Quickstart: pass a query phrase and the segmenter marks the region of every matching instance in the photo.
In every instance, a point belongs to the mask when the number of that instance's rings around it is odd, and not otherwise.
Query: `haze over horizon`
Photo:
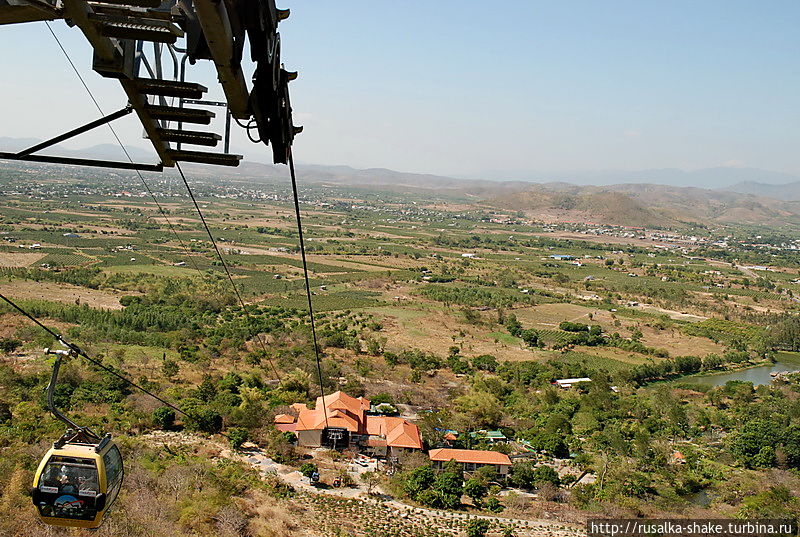
[[[296,123],[306,126],[294,145],[298,162],[399,170],[456,177],[515,180],[573,176],[633,175],[640,170],[730,168],[759,168],[799,176],[800,72],[795,61],[800,48],[800,5],[787,1],[756,5],[746,2],[671,3],[664,5],[624,2],[609,6],[585,1],[553,6],[542,2],[510,2],[497,9],[448,1],[394,5],[356,1],[346,5],[306,4],[287,1],[280,7],[290,7],[294,14],[280,26],[286,67],[301,72],[291,91]],[[0,48],[19,51],[3,57],[0,95],[4,126],[0,136],[46,138],[97,117],[97,112],[43,23],[6,27],[0,34]],[[107,113],[121,107],[125,101],[118,84],[92,73],[90,50],[77,29],[51,24]],[[232,148],[252,161],[268,161],[268,148],[248,144],[241,130],[236,130]],[[144,147],[137,119],[128,116],[117,129],[129,146]],[[80,148],[114,141],[104,128],[75,139],[67,148]],[[221,93],[207,66],[197,66],[213,100]]]

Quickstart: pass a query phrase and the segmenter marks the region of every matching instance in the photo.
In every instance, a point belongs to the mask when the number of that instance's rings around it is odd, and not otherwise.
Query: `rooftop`
[[[462,463],[489,464],[490,465],[511,465],[511,459],[505,454],[494,451],[441,448],[430,450],[429,457],[432,461],[446,462],[452,460]]]

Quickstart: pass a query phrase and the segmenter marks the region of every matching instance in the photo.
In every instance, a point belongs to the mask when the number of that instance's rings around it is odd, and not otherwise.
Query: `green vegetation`
[[[464,473],[455,463],[435,470],[424,457],[399,457],[392,478],[377,472],[357,480],[372,491],[379,486],[423,507],[524,517],[540,511],[512,494],[497,495],[505,484],[531,491],[560,517],[635,513],[650,516],[684,512],[701,493],[714,499],[703,513],[713,516],[800,516],[800,428],[796,376],[764,387],[738,382],[711,388],[692,385],[692,375],[771,364],[780,351],[800,351],[800,330],[796,260],[741,248],[742,258],[775,265],[756,279],[723,262],[731,256],[712,248],[692,253],[627,245],[560,237],[515,213],[508,221],[456,194],[406,194],[310,186],[306,195],[314,207],[307,220],[323,390],[366,396],[386,414],[416,414],[426,448],[443,445],[445,431],[459,431],[452,447],[518,454],[506,484],[484,470]],[[227,534],[220,521],[234,521],[239,535],[260,535],[257,520],[270,517],[255,506],[317,510],[328,530],[377,506],[326,497],[310,499],[273,478],[265,480],[218,456],[222,449],[237,456],[252,441],[277,463],[292,465],[304,475],[331,472],[325,455],[311,454],[294,445],[294,435],[273,428],[272,417],[299,402],[314,406],[320,387],[291,213],[277,188],[267,185],[256,209],[248,197],[217,197],[212,182],[208,187],[209,223],[247,306],[243,310],[203,232],[186,208],[175,209],[177,230],[190,250],[184,253],[168,230],[150,218],[156,211],[138,198],[115,199],[105,194],[52,198],[14,195],[3,203],[0,228],[9,241],[0,245],[0,286],[21,305],[101,361],[182,409],[188,417],[153,402],[79,359],[65,365],[56,396],[59,405],[82,422],[120,438],[131,469],[131,486],[112,522],[140,535]],[[50,364],[39,351],[56,343],[3,304],[0,338],[0,505],[21,513],[38,449],[61,433],[61,426],[45,414],[42,394]],[[363,525],[375,533],[433,536],[440,530],[409,530],[396,518]],[[448,531],[512,535],[514,530],[476,519],[452,524]],[[578,377],[593,379],[570,389],[556,389],[554,380]],[[200,443],[195,449],[163,443],[172,436]],[[574,236],[586,228],[566,223],[556,230]],[[511,442],[493,442],[484,431],[498,429]],[[144,513],[152,512],[169,522],[155,529]],[[469,206],[454,213],[442,205],[452,201]],[[555,254],[573,256],[575,263],[551,258]],[[152,488],[143,508],[135,501]]]

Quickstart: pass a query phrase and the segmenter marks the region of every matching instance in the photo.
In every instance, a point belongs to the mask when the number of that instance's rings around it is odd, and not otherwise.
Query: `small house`
[[[580,383],[591,382],[592,378],[584,377],[582,378],[578,378],[558,379],[553,382],[560,388],[568,389]]]
[[[494,451],[440,448],[430,450],[429,457],[435,468],[442,469],[449,461],[454,460],[462,465],[464,472],[470,473],[487,466],[495,468],[498,477],[502,478],[506,478],[510,471],[511,465],[511,461],[507,454]]]

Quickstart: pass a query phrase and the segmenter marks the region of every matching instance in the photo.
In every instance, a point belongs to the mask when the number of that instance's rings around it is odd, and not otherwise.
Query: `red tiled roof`
[[[279,414],[275,416],[274,421],[275,424],[288,424],[295,423],[296,419],[295,417],[287,414]]]
[[[350,432],[359,433],[363,432],[363,416],[356,416],[347,411],[339,409],[328,410],[327,417],[327,426],[345,428]],[[325,413],[322,408],[319,409],[302,411],[298,417],[297,428],[298,431],[307,430],[323,430],[326,426],[326,420]]]
[[[296,432],[297,424],[295,423],[279,423],[275,425],[276,429],[282,432]]]
[[[429,456],[432,461],[437,461],[446,462],[452,460],[462,463],[468,463],[498,465],[511,465],[511,461],[507,455],[496,451],[455,449],[442,448],[429,450]]]
[[[370,409],[370,401],[362,397],[356,398],[352,397],[341,391],[337,391],[329,395],[324,396],[324,406],[330,409],[345,409],[350,411],[355,414]],[[318,397],[316,403],[316,408],[322,408],[323,404],[323,397]]]
[[[308,409],[306,404],[304,403],[293,403],[290,407],[290,408],[299,413],[300,412]]]
[[[422,441],[418,427],[402,418],[397,417],[377,416],[367,416],[367,433],[372,436],[376,436],[385,437],[390,447],[398,447],[418,449],[422,449]]]
[[[327,411],[327,422],[329,427],[342,427],[353,433],[364,434],[385,439],[385,444],[391,447],[404,448],[422,449],[422,439],[417,426],[399,417],[375,416],[367,416],[364,412],[370,408],[370,401],[362,397],[358,398],[351,397],[340,390],[324,397],[324,404]],[[297,431],[324,429],[326,425],[323,407],[323,398],[319,396],[315,410],[304,409],[300,411],[296,427]]]
[[[402,421],[392,428],[387,436],[387,442],[390,447],[395,447],[417,449],[422,449],[422,440],[419,430],[417,426],[399,418]]]

